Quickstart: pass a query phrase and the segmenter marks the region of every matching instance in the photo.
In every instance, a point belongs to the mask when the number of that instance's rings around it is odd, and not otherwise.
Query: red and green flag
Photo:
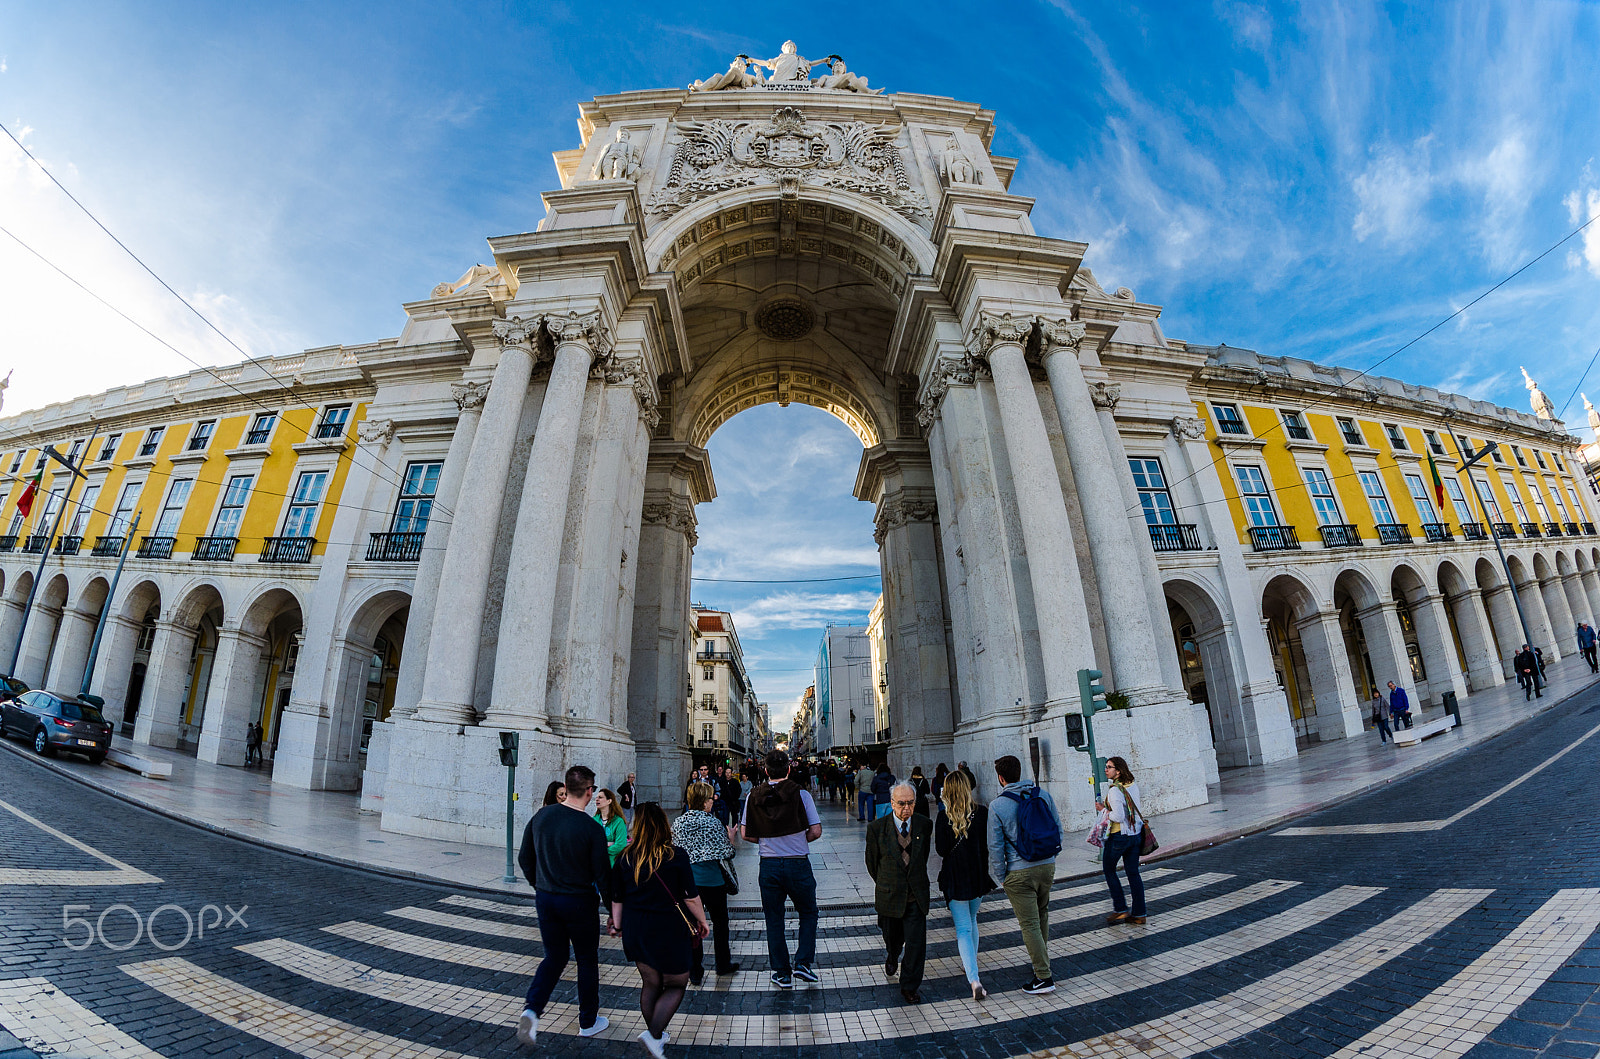
[[[29,516],[42,479],[42,468],[29,482],[17,502],[17,510],[25,518]]]
[[[1445,491],[1431,451],[1427,451],[1428,465],[1435,495],[1441,518],[1445,517],[1443,513],[1447,510],[1445,502]]]

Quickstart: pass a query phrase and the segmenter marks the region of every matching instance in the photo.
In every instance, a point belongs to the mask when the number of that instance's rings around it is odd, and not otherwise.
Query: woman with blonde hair
[[[947,900],[956,932],[959,955],[975,1000],[984,1000],[987,994],[979,979],[977,956],[979,938],[978,913],[982,897],[996,887],[988,871],[987,807],[974,801],[972,786],[963,772],[948,773],[942,789],[944,807],[935,821],[935,849],[944,862],[937,881]]]
[[[636,806],[633,838],[612,871],[611,890],[612,923],[609,933],[622,937],[625,957],[635,963],[641,978],[640,1009],[647,1027],[639,1037],[654,1059],[663,1059],[667,1026],[684,998],[696,944],[710,933],[687,852],[673,844],[666,816],[657,803],[649,802]]]
[[[689,807],[672,825],[672,842],[688,854],[693,875],[712,926],[716,974],[720,976],[736,974],[741,965],[732,961],[729,934],[728,905],[728,877],[724,874],[722,862],[736,856],[728,831],[711,811],[717,794],[709,784],[696,782],[688,790]],[[690,980],[696,987],[702,983],[704,971],[704,950],[701,944],[696,949]]]
[[[616,861],[629,842],[628,825],[615,794],[610,789],[598,789],[595,795],[595,812],[591,815],[601,824],[605,831],[611,865],[615,867]]]

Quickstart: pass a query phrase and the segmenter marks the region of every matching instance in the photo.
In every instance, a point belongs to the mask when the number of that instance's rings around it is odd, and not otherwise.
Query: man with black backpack
[[[1056,858],[1062,848],[1060,821],[1049,793],[1030,781],[1021,780],[1021,761],[1009,754],[993,762],[1002,792],[988,807],[988,842],[991,877],[1000,880],[1013,908],[1032,965],[1033,977],[1023,990],[1033,995],[1054,992],[1055,988],[1048,950],[1048,911]]]

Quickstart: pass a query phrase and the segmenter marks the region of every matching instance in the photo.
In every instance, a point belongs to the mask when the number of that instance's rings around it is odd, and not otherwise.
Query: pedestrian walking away
[[[1108,924],[1124,923],[1141,924],[1146,923],[1145,891],[1139,866],[1144,820],[1138,811],[1139,791],[1134,775],[1122,757],[1114,756],[1106,760],[1105,774],[1110,786],[1103,800],[1097,799],[1096,808],[1109,812],[1109,824],[1102,851],[1102,866],[1114,909],[1107,919]],[[1131,909],[1125,898],[1118,875],[1119,861],[1127,877],[1132,900]]]
[[[760,847],[759,889],[764,917],[772,985],[784,989],[793,988],[793,978],[814,983],[820,980],[811,966],[815,961],[818,915],[815,880],[809,860],[808,845],[822,837],[821,820],[811,794],[790,778],[791,764],[785,751],[773,750],[765,757],[767,779],[755,786],[746,798],[742,818],[742,838]],[[792,964],[784,932],[785,902],[792,902],[800,920],[797,944]]]
[[[1524,644],[1513,660],[1513,667],[1517,675],[1518,681],[1525,691],[1525,701],[1537,696],[1542,698],[1542,681],[1538,675],[1539,668],[1537,656],[1530,645]]]
[[[691,805],[672,825],[673,844],[687,852],[696,885],[712,928],[715,973],[720,976],[736,974],[741,964],[732,962],[729,938],[728,902],[728,877],[724,875],[723,861],[731,862],[735,852],[728,832],[710,811],[715,795],[708,785],[696,783],[689,790]],[[704,967],[704,944],[697,946],[689,981],[696,986],[702,984]]]
[[[1054,879],[1056,857],[1061,849],[1060,819],[1049,793],[1032,782],[1021,780],[1021,762],[1015,755],[1006,755],[993,762],[1001,794],[990,803],[987,833],[990,876],[1000,881],[1016,916],[1034,976],[1023,988],[1028,993],[1047,993],[1055,990],[1048,952],[1048,923],[1050,892]]]
[[[875,775],[874,770],[864,762],[855,775],[855,788],[857,792],[857,801],[858,821],[865,821],[875,818],[876,814],[872,786]]]
[[[543,806],[525,826],[518,858],[525,877],[536,891],[536,911],[544,955],[534,974],[518,1024],[517,1039],[522,1045],[534,1045],[541,1016],[571,957],[576,961],[580,1036],[592,1036],[605,1030],[609,1021],[599,1014],[599,906],[601,893],[609,892],[611,869],[604,828],[588,813],[594,787],[595,773],[583,765],[569,767],[563,784],[556,784],[563,795],[561,801]]]
[[[946,775],[942,789],[944,806],[934,824],[934,849],[943,861],[937,882],[947,901],[956,933],[958,951],[974,1000],[984,1000],[987,994],[980,980],[977,958],[979,939],[978,911],[983,897],[994,889],[996,884],[990,874],[987,841],[988,810],[974,800],[972,789],[964,774],[957,771]]]
[[[247,758],[246,767],[259,766],[262,762],[263,727],[258,723],[252,722],[247,729]]]
[[[1411,716],[1409,699],[1404,689],[1398,686],[1391,680],[1388,684],[1389,692],[1389,707],[1392,719],[1391,723],[1394,731],[1398,731],[1402,726],[1410,730],[1413,726],[1413,720]]]
[[[635,802],[635,781],[637,776],[633,773],[629,773],[623,783],[619,785],[616,791],[619,804],[626,822],[631,825],[633,817],[633,810]]]
[[[617,797],[612,791],[602,788],[596,791],[594,799],[595,810],[593,814],[594,819],[602,825],[606,835],[610,865],[615,866],[618,858],[629,842],[628,825],[620,810]]]
[[[892,815],[874,820],[867,828],[865,864],[874,882],[874,906],[886,947],[885,975],[894,978],[898,970],[901,996],[909,1004],[921,1004],[920,990],[926,961],[926,921],[931,902],[927,863],[932,843],[933,824],[926,815],[914,812],[920,795],[910,782],[899,782],[891,790]]]
[[[896,781],[894,776],[886,763],[879,763],[872,782],[872,791],[875,805],[874,814],[874,819],[885,817],[891,813],[890,792]]]
[[[942,796],[943,787],[949,772],[944,763],[940,762],[936,767],[934,775],[930,782],[930,788],[936,810],[943,811],[944,807]]]
[[[1577,639],[1581,654],[1590,667],[1592,673],[1600,673],[1600,659],[1597,659],[1597,635],[1595,631],[1587,622],[1578,625]]]
[[[1380,745],[1393,740],[1393,733],[1390,727],[1388,706],[1381,693],[1375,693],[1371,705],[1372,710],[1371,718],[1380,735]]]
[[[930,786],[920,766],[915,766],[913,770],[909,781],[917,795],[915,812],[923,816],[931,818],[929,803],[930,793]]]
[[[723,822],[732,827],[737,827],[740,821],[735,817],[741,810],[743,789],[740,780],[736,771],[730,767],[724,770],[722,782],[720,790],[721,798],[731,818]]]
[[[691,972],[694,950],[710,932],[688,853],[674,845],[665,814],[656,802],[639,804],[633,840],[620,859],[611,879],[609,935],[622,938],[625,957],[635,964],[641,979],[640,1008],[646,1027],[638,1037],[655,1059],[663,1059],[668,1024],[682,1003]]]

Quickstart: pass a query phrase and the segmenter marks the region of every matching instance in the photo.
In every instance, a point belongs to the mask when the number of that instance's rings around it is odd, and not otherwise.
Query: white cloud
[[[1567,209],[1570,221],[1574,226],[1600,217],[1600,187],[1595,186],[1586,179],[1587,187],[1581,187],[1570,192],[1563,198],[1563,204]],[[1585,266],[1592,275],[1600,276],[1600,222],[1589,225],[1580,236],[1581,251],[1572,251],[1567,258],[1569,267]],[[1584,176],[1589,179],[1591,175],[1586,166]]]
[[[835,592],[796,590],[786,590],[732,606],[731,612],[741,637],[756,636],[774,629],[818,629],[831,622],[856,621],[864,622],[879,594],[875,591],[849,591]]]
[[[1531,154],[1522,133],[1514,131],[1502,137],[1484,156],[1465,162],[1462,172],[1463,183],[1481,192],[1483,214],[1478,225],[1485,258],[1496,267],[1506,267],[1521,258],[1519,230],[1521,221],[1529,206],[1534,177]]]
[[[1420,230],[1424,221],[1423,212],[1433,191],[1434,181],[1429,161],[1431,135],[1414,141],[1409,150],[1389,145],[1373,149],[1371,161],[1365,170],[1351,182],[1360,207],[1352,226],[1357,239],[1363,241],[1375,235],[1386,245],[1408,243]]]

